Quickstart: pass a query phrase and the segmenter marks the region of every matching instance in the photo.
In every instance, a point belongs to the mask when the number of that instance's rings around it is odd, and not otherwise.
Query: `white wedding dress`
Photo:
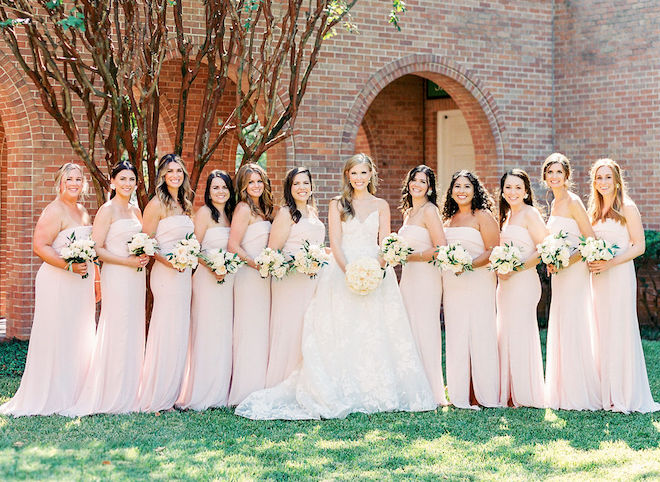
[[[305,314],[302,347],[303,361],[299,368],[285,381],[275,387],[251,393],[236,409],[236,414],[251,419],[300,419],[343,418],[353,412],[371,413],[389,411],[418,411],[433,410],[437,406],[418,353],[393,270],[388,268],[386,276],[377,290],[365,296],[354,294],[346,288],[344,272],[332,261],[321,275],[316,293]],[[342,223],[342,249],[348,263],[366,257],[376,257],[378,253],[378,214],[375,210],[362,222],[354,218]]]

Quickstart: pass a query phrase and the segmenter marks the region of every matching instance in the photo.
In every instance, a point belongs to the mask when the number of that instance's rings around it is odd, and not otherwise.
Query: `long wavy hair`
[[[235,183],[236,187],[238,201],[246,202],[250,208],[252,214],[256,216],[264,218],[265,220],[272,221],[273,217],[273,203],[271,183],[264,169],[257,164],[253,163],[249,163],[240,167],[236,175]],[[254,173],[259,175],[264,185],[264,190],[258,201],[256,205],[247,192],[247,189],[250,177]]]
[[[399,206],[399,210],[404,214],[410,209],[412,208],[412,197],[409,190],[409,185],[417,173],[421,173],[425,174],[428,186],[427,197],[428,201],[437,207],[437,192],[436,177],[434,171],[429,167],[425,165],[418,165],[410,170],[407,174],[404,180],[401,191],[401,198]]]
[[[600,158],[591,167],[590,172],[591,188],[588,203],[588,214],[590,219],[593,224],[600,220],[604,220],[610,218],[624,225],[627,223],[623,212],[624,200],[627,196],[627,188],[623,176],[622,170],[617,162],[608,158]],[[612,205],[607,212],[603,214],[604,201],[603,197],[596,188],[595,178],[597,171],[602,167],[609,167],[613,174],[615,193]]]
[[[361,164],[366,164],[369,168],[371,172],[371,176],[367,188],[368,192],[372,194],[376,193],[378,181],[376,167],[372,159],[365,154],[361,153],[352,156],[346,161],[343,168],[342,185],[342,189],[340,195],[334,198],[338,201],[340,210],[340,219],[344,221],[355,214],[352,204],[354,190],[350,183],[349,171],[355,166]]]
[[[455,184],[458,178],[465,177],[472,184],[473,190],[473,197],[471,203],[471,210],[473,214],[477,210],[485,210],[493,212],[495,204],[493,198],[476,174],[468,170],[460,170],[453,174],[447,190],[444,197],[442,215],[444,220],[450,219],[455,213],[459,211],[459,206],[453,198],[452,193]]]
[[[515,168],[508,171],[501,177],[500,184],[498,204],[499,204],[499,224],[501,229],[511,209],[510,205],[503,196],[503,191],[506,179],[509,176],[517,177],[523,180],[525,191],[525,196],[523,200],[525,204],[538,208],[534,197],[534,193],[531,186],[530,178],[524,170],[517,168]]]
[[[71,162],[67,162],[62,165],[58,169],[55,174],[54,182],[56,197],[57,195],[58,199],[61,194],[61,183],[63,179],[67,176],[69,172],[73,170],[77,170],[80,172],[83,179],[83,184],[79,199],[83,201],[88,191],[88,182],[84,174],[83,168],[81,165]]]
[[[283,195],[285,204],[289,210],[291,216],[294,223],[298,223],[302,216],[302,214],[298,208],[292,194],[292,189],[294,178],[299,174],[305,174],[308,176],[312,193],[307,201],[307,206],[315,212],[316,212],[316,205],[313,193],[313,182],[311,172],[307,167],[294,167],[287,172],[284,182],[284,195]]]
[[[213,203],[211,196],[211,185],[213,180],[217,178],[221,179],[225,184],[229,191],[229,198],[225,204],[224,209],[225,214],[230,222],[231,222],[236,202],[235,193],[233,183],[228,173],[222,170],[216,170],[211,171],[207,178],[204,197],[205,205],[209,208],[213,220],[217,223],[219,222],[220,213]]]
[[[132,172],[135,176],[137,184],[138,173],[137,169],[130,161],[125,160],[119,162],[114,165],[111,171],[110,176],[111,179],[115,179],[120,172],[124,170],[128,170]],[[112,184],[111,186],[110,195],[110,199],[113,199],[116,195],[116,190]]]
[[[173,211],[175,201],[180,205],[183,210],[184,214],[190,215],[192,210],[192,191],[190,183],[190,177],[183,161],[179,155],[175,154],[166,154],[159,161],[156,179],[156,195],[161,203],[165,208],[167,212]],[[184,175],[184,179],[181,185],[178,189],[176,201],[171,195],[168,189],[165,179],[168,166],[172,163],[176,163],[181,167]]]

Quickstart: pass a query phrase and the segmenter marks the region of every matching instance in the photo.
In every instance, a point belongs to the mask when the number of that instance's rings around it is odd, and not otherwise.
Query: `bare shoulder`
[[[422,209],[423,217],[424,219],[428,219],[433,218],[433,219],[441,217],[440,216],[440,212],[439,208],[435,205],[429,202]]]
[[[482,209],[479,209],[475,210],[474,214],[476,218],[479,223],[496,222],[496,219],[494,215],[490,210]]]
[[[630,215],[636,216],[640,216],[640,213],[638,208],[636,204],[630,198],[626,196],[623,201],[623,211],[625,216],[627,217]]]
[[[250,212],[250,208],[249,206],[246,202],[242,201],[237,204],[237,205],[234,211],[234,215],[242,215],[249,214]]]
[[[584,204],[582,200],[579,195],[573,192],[569,191],[568,190],[569,200],[569,208],[580,207],[584,208]]]
[[[533,206],[526,205],[524,209],[525,209],[525,219],[529,222],[534,222],[541,221],[543,224],[543,219],[539,209]]]
[[[374,201],[376,205],[379,210],[389,210],[390,207],[388,202],[385,199],[381,198],[375,197]]]
[[[211,217],[211,212],[209,208],[205,205],[203,205],[197,210],[195,212],[193,216],[194,221],[197,222],[209,220]]]
[[[278,207],[278,208],[275,215],[275,220],[283,221],[288,220],[288,221],[292,221],[292,219],[291,214],[289,209],[285,207]]]
[[[339,212],[340,209],[339,204],[339,199],[335,198],[331,199],[328,206],[329,210],[329,212]]]
[[[105,203],[98,209],[98,210],[96,214],[95,219],[105,219],[112,218],[114,210],[114,208],[113,204],[109,201]]]

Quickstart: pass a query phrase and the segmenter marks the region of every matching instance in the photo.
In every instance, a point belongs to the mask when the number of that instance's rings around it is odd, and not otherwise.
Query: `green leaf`
[[[65,30],[72,28],[76,29],[82,32],[86,29],[84,21],[84,13],[79,11],[75,8],[70,10],[70,14],[67,18],[63,19],[58,22]]]
[[[50,10],[54,9],[61,6],[62,4],[62,0],[50,0],[50,1],[46,3],[46,8]]]

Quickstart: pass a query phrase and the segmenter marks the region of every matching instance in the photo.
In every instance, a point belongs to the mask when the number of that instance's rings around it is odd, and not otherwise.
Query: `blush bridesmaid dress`
[[[434,266],[426,262],[408,262],[402,268],[400,287],[401,294],[409,319],[412,333],[414,338],[428,379],[434,396],[435,402],[439,405],[447,405],[442,367],[442,335],[440,321],[440,311],[442,296],[442,273]],[[405,239],[411,248],[418,252],[425,251],[433,246],[429,230],[422,226],[405,224],[399,229],[399,235]]]
[[[302,358],[301,349],[303,320],[305,312],[316,290],[319,277],[312,279],[307,275],[294,271],[281,280],[271,280],[270,346],[266,380],[266,387],[272,387],[280,383],[288,377],[299,364]],[[325,226],[317,217],[311,216],[301,218],[298,222],[292,225],[289,236],[283,248],[283,252],[293,257],[302,247],[304,241],[308,241],[312,244],[322,244],[325,238]]]
[[[234,296],[233,368],[228,405],[235,406],[244,400],[250,393],[265,388],[268,359],[270,304],[270,294],[271,278],[261,278],[258,271],[244,264],[235,275]],[[271,225],[270,221],[259,221],[249,225],[241,243],[242,248],[253,258],[257,257],[267,244]]]
[[[18,416],[55,414],[73,405],[80,393],[88,370],[94,346],[95,322],[94,270],[92,265],[87,266],[89,275],[85,280],[79,275],[43,262],[35,278],[35,309],[25,369],[20,386],[14,397],[0,407],[0,414]],[[58,252],[67,245],[67,239],[74,231],[77,239],[90,238],[92,226],[79,226],[60,231],[51,246]]]
[[[177,408],[201,411],[211,407],[227,406],[232,363],[232,335],[234,274],[226,274],[223,284],[218,284],[216,277],[207,267],[200,265],[193,276],[192,287],[191,328],[185,375],[182,389],[176,404]],[[201,244],[203,251],[222,249],[226,251],[230,227],[216,226],[207,229]]]
[[[154,412],[172,408],[181,390],[186,361],[190,324],[191,282],[191,268],[181,272],[155,261],[151,273],[150,284],[154,300],[146,347],[139,399],[140,410],[144,412]],[[155,235],[162,255],[171,252],[178,241],[194,231],[193,221],[186,215],[173,215],[160,220]]]
[[[636,278],[633,260],[613,267],[597,275],[591,275],[591,282],[595,315],[598,332],[598,341],[600,357],[601,396],[604,409],[625,413],[634,412],[648,413],[660,410],[660,405],[654,401],[650,390],[638,323],[636,307]],[[612,219],[597,222],[593,227],[596,236],[620,247],[616,255],[622,255],[630,246],[630,237],[626,227]]]
[[[145,329],[145,300],[146,288],[144,271],[138,273],[137,268],[104,262],[101,272],[101,284],[102,302],[94,352],[88,374],[80,396],[75,405],[62,412],[63,416],[79,416],[100,413],[128,413],[138,410],[138,392],[144,355]],[[129,257],[128,244],[134,234],[141,232],[141,223],[135,218],[117,220],[111,224],[106,235],[105,246],[107,250],[118,256]]]
[[[511,401],[514,406],[521,406],[541,408],[545,407],[542,357],[536,310],[541,294],[541,284],[535,267],[520,272],[516,272],[507,280],[500,279],[497,289],[497,320],[500,363],[500,402],[504,407]],[[506,225],[501,232],[501,243],[512,243],[520,249],[523,262],[537,249],[526,227],[514,225]]]

